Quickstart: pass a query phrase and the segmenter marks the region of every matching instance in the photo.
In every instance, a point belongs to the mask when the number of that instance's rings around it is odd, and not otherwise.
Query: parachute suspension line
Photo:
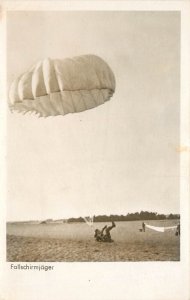
[[[87,225],[91,227],[93,226],[94,218],[94,216],[89,217],[91,216],[87,217],[84,217],[84,219]]]

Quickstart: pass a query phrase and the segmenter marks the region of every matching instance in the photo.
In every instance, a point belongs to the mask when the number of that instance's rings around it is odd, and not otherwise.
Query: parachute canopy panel
[[[111,69],[105,61],[99,57],[94,55],[85,55],[76,57],[59,60],[45,59],[39,62],[18,78],[14,80],[10,88],[9,95],[9,106],[11,110],[26,113],[31,111],[36,113],[40,116],[46,117],[50,116],[63,115],[71,113],[79,112],[93,108],[102,104],[111,98],[115,90],[115,78]]]

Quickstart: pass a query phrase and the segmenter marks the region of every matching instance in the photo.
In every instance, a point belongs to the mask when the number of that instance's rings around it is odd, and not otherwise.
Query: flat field
[[[112,229],[111,234],[114,242],[108,243],[96,242],[94,239],[94,232],[95,228],[101,229],[105,224],[109,225],[109,223],[94,223],[94,227],[90,227],[85,223],[76,223],[70,224],[66,223],[60,224],[56,223],[42,224],[18,223],[7,223],[7,261],[14,262],[85,262],[93,262],[136,261],[180,261],[180,237],[175,235],[175,230],[169,230],[163,233],[154,231],[146,228],[146,232],[140,232],[142,221],[131,221],[129,222],[116,222],[116,228]],[[155,226],[172,226],[178,224],[178,220],[157,221],[146,221],[146,223]]]

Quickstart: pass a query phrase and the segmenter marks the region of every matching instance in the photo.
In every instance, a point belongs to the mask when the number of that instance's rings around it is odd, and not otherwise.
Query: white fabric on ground
[[[171,230],[169,229],[173,230],[177,228],[177,224],[176,226],[164,227],[159,227],[146,224],[145,225],[146,227],[153,230],[160,232],[165,232],[167,230]]]
[[[176,226],[166,227],[163,228],[166,230],[170,230],[171,229],[172,230],[177,229],[177,224]]]
[[[159,227],[153,226],[146,224],[145,224],[147,228],[160,232],[164,232],[164,227]]]

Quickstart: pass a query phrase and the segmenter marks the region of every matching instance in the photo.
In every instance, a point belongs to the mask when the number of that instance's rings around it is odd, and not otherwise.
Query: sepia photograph
[[[189,1],[108,1],[80,1],[4,1],[0,6],[0,199],[0,300],[155,300],[189,300],[190,264],[189,256],[190,244],[189,188],[190,128],[190,85],[190,16]]]
[[[7,16],[7,92],[8,96],[7,127],[7,245],[6,256],[8,262],[113,262],[180,261],[180,59],[181,19],[179,11],[103,11],[8,11]]]

